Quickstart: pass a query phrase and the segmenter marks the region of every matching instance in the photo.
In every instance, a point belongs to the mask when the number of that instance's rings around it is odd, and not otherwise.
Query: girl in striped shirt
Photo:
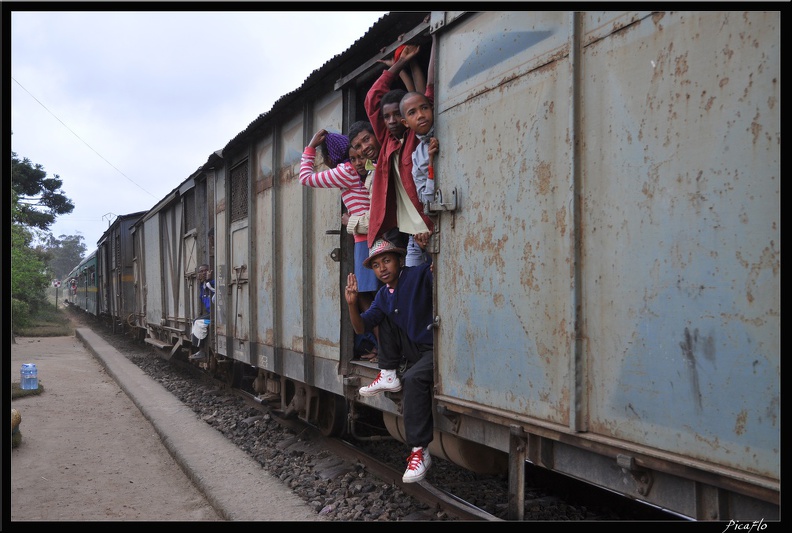
[[[302,155],[299,178],[302,185],[317,188],[336,188],[341,190],[342,200],[349,214],[361,216],[368,214],[370,203],[369,192],[365,185],[365,169],[363,165],[358,165],[364,173],[359,173],[355,163],[364,161],[360,155],[350,147],[347,136],[320,129],[312,138]],[[358,280],[358,289],[363,297],[360,301],[362,311],[367,309],[380,285],[373,271],[363,267],[363,261],[368,257],[367,234],[354,233],[355,247],[355,274]],[[321,172],[313,173],[317,147],[321,147],[325,163],[330,169]],[[351,154],[353,161],[349,161]]]

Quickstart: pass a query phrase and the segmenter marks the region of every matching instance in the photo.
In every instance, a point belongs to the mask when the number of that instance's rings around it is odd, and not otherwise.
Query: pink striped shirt
[[[313,169],[316,151],[313,147],[307,146],[302,154],[299,178],[302,185],[315,188],[336,188],[341,189],[342,201],[351,215],[363,215],[369,211],[370,203],[369,194],[353,165],[348,162],[340,164],[333,169],[329,169],[318,173],[313,173]],[[354,234],[355,242],[367,241],[367,234]]]

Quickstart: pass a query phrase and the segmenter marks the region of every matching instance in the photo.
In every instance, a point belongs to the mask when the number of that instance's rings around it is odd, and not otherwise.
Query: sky
[[[43,166],[49,177],[60,176],[63,192],[76,206],[71,214],[58,216],[50,230],[55,237],[81,235],[89,253],[117,216],[150,209],[260,115],[267,112],[280,97],[297,89],[313,71],[348,48],[387,12],[285,12],[263,11],[239,12],[188,12],[14,11],[9,14],[11,22],[11,149],[17,156]]]

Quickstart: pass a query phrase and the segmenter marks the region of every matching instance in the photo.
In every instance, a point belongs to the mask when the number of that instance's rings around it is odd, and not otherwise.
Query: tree
[[[83,242],[83,236],[79,235],[61,235],[58,239],[50,234],[45,243],[44,248],[50,258],[48,264],[51,271],[56,279],[63,280],[70,272],[84,257],[87,248]]]
[[[46,265],[40,256],[31,246],[33,236],[27,228],[19,224],[12,224],[11,231],[11,283],[12,313],[12,336],[18,326],[23,325],[29,318],[30,314],[34,314],[46,300],[45,290],[49,283],[49,277],[46,272]]]
[[[74,208],[73,202],[61,192],[62,181],[57,175],[53,178],[49,178],[41,165],[34,165],[26,158],[20,161],[16,153],[12,152],[11,179],[11,280],[10,287],[12,308],[11,313],[12,343],[17,327],[21,326],[46,303],[46,290],[52,276],[47,265],[52,257],[52,252],[41,247],[33,247],[34,234],[36,230],[46,232],[55,219],[57,215],[70,213]]]
[[[12,211],[12,221],[21,224],[43,230],[47,230],[53,223],[58,215],[72,213],[75,204],[61,191],[62,181],[57,174],[52,178],[48,178],[43,166],[39,164],[34,164],[27,158],[20,160],[15,152],[12,152],[12,161],[11,174],[12,190],[18,208]]]

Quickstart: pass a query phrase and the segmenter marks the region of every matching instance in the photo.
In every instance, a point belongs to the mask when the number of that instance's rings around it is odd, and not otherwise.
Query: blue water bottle
[[[20,385],[21,389],[26,390],[34,390],[38,389],[38,384],[37,369],[35,364],[23,364],[21,368],[21,380]]]

